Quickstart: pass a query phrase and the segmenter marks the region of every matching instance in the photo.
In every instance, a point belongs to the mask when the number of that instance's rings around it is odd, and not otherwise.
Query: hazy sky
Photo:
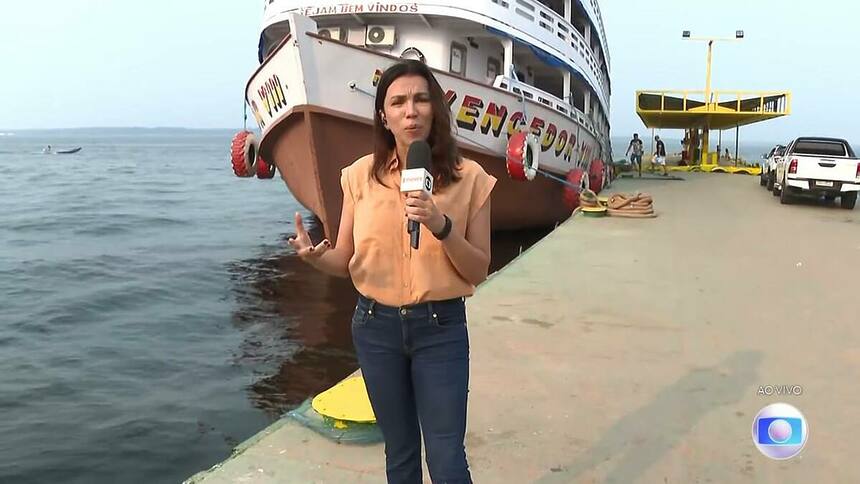
[[[241,126],[245,82],[257,65],[257,40],[263,5],[263,0],[48,0],[28,1],[4,1],[0,24],[0,57],[3,75],[0,79],[0,129],[100,126],[176,126],[214,128]]]
[[[813,2],[790,2],[783,0],[723,0],[716,2],[661,0],[642,1],[602,0],[601,5],[611,53],[611,78],[613,89],[611,113],[612,136],[629,135],[631,131],[645,129],[635,113],[634,93],[638,89],[705,89],[707,43],[682,40],[682,30],[690,30],[693,36],[714,37],[734,37],[735,30],[745,30],[745,39],[737,42],[717,42],[714,47],[712,88],[730,90],[788,90],[792,92],[792,112],[790,116],[742,128],[740,140],[778,141],[802,135],[822,135],[848,138],[855,145],[860,143],[860,126],[855,109],[860,106],[855,90],[860,83],[860,61],[856,52],[860,44],[857,32],[858,3],[841,0],[820,0]],[[674,137],[681,137],[679,131],[669,132]]]
[[[100,126],[141,126],[234,127],[242,124],[242,96],[247,77],[256,66],[257,31],[262,13],[262,0],[154,0],[138,2],[115,0],[42,0],[7,2],[0,20],[0,58],[4,64],[0,84],[0,129]],[[612,58],[612,135],[621,136],[644,129],[634,111],[635,89],[704,89],[706,44],[681,40],[681,30],[688,29],[695,35],[732,37],[736,28],[746,31],[745,41],[715,44],[712,85],[716,89],[789,90],[793,91],[792,116],[742,129],[742,140],[779,140],[802,134],[834,135],[860,142],[860,130],[853,108],[859,104],[853,91],[860,83],[860,65],[855,52],[860,45],[855,29],[860,9],[854,2],[826,0],[796,5],[778,0],[725,0],[716,3],[673,0],[630,1],[602,0],[601,4]]]

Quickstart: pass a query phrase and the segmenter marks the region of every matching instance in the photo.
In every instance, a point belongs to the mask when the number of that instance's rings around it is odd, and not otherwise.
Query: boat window
[[[270,26],[264,30],[260,38],[258,55],[260,63],[263,63],[273,52],[290,32],[288,22],[284,21]]]
[[[452,41],[451,47],[450,64],[449,68],[450,72],[463,76],[466,76],[466,57],[467,53],[464,45]]]
[[[501,64],[500,60],[492,57],[488,57],[487,62],[487,72],[486,76],[491,83],[501,71]]]
[[[561,17],[564,17],[565,12],[564,11],[564,0],[537,0],[544,6],[548,7]]]
[[[580,111],[584,113],[585,107],[585,87],[575,87],[571,92],[571,98],[573,106]]]

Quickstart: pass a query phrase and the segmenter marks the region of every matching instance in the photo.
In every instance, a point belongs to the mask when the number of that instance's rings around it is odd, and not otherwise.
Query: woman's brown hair
[[[459,180],[460,176],[456,172],[459,167],[460,159],[456,143],[451,132],[451,122],[450,111],[443,90],[426,64],[412,59],[400,61],[386,69],[379,81],[375,100],[374,119],[374,153],[372,175],[377,182],[384,184],[383,179],[388,168],[389,158],[396,145],[394,136],[383,124],[381,115],[384,109],[384,102],[390,85],[397,79],[405,75],[419,75],[427,81],[433,113],[433,121],[427,141],[431,147],[432,159],[432,172],[434,179],[434,190],[444,187]]]

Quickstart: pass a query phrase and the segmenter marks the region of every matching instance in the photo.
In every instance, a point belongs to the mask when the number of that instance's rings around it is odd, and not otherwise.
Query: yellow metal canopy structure
[[[636,111],[647,128],[724,130],[789,115],[791,107],[791,92],[712,91],[709,102],[705,103],[705,91],[669,90],[642,90],[636,92]]]
[[[791,109],[791,93],[787,91],[749,91],[641,90],[636,92],[636,111],[646,127],[660,129],[682,129],[691,134],[693,147],[698,146],[698,141],[701,136],[701,156],[696,156],[702,164],[715,163],[716,158],[712,161],[710,156],[709,135],[710,130],[738,129],[739,127],[788,115]]]

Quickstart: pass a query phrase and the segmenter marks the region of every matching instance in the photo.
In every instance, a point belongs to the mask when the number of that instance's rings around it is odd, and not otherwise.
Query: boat
[[[372,150],[372,114],[376,83],[386,68],[404,58],[418,58],[430,66],[447,96],[461,155],[474,160],[499,180],[492,194],[492,230],[509,230],[551,226],[569,217],[574,209],[564,191],[571,186],[599,191],[612,179],[609,129],[610,59],[600,10],[596,0],[456,0],[360,2],[330,1],[266,0],[258,48],[259,66],[249,78],[244,99],[260,130],[260,138],[245,129],[234,137],[231,152],[233,169],[238,176],[270,178],[276,169],[296,199],[320,220],[326,236],[335,241],[342,200],[340,170]],[[515,141],[534,154],[526,160],[511,159],[510,152],[524,154],[510,145]]]
[[[82,147],[77,147],[69,149],[61,150],[55,150],[49,145],[42,150],[42,154],[72,154],[77,153],[82,150]]]

